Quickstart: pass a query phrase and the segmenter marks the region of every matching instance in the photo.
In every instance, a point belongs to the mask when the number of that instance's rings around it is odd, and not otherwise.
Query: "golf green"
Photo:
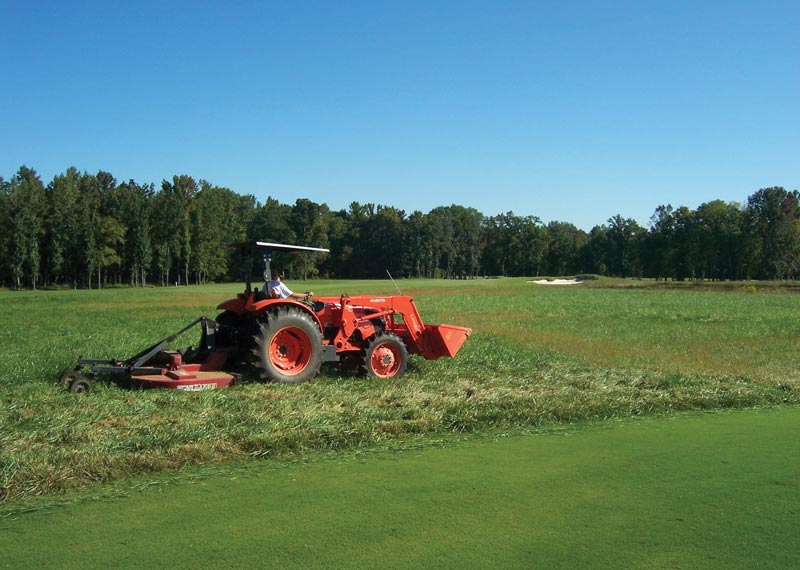
[[[0,568],[173,568],[389,568],[800,568],[800,408],[790,407],[618,421],[541,433],[468,437],[456,445],[430,446],[398,452],[351,453],[277,467],[268,462],[231,469],[230,473],[155,484],[121,498],[82,501],[0,520]]]

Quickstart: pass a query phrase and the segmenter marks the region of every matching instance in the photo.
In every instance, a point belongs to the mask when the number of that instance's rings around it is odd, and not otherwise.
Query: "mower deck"
[[[177,369],[167,370],[160,374],[131,374],[131,380],[152,388],[168,388],[186,391],[198,391],[228,387],[234,380],[234,375],[219,371],[200,371],[201,365],[197,364],[187,364]]]

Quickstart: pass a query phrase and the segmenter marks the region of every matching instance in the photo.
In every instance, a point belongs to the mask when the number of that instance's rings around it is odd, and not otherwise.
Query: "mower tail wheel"
[[[74,378],[79,376],[79,372],[72,370],[66,370],[62,375],[59,381],[59,383],[64,389],[68,389],[70,383]]]
[[[254,338],[256,346],[253,350],[262,378],[273,380],[289,384],[297,384],[311,380],[318,374],[322,361],[322,334],[317,325],[307,313],[295,307],[279,307],[269,312],[265,323],[260,324],[260,329]]]
[[[90,380],[80,374],[76,371],[68,371],[62,376],[61,385],[71,393],[88,393],[92,391],[92,384]]]
[[[408,360],[408,350],[404,343],[397,335],[390,333],[382,333],[374,336],[363,353],[363,369],[368,378],[387,379],[401,377],[406,371]]]

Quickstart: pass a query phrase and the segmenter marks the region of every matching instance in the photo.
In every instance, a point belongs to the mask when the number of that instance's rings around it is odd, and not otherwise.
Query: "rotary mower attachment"
[[[216,345],[216,322],[205,317],[200,317],[180,330],[126,360],[106,359],[91,359],[79,358],[75,368],[64,373],[61,379],[61,385],[71,393],[91,392],[93,379],[100,375],[107,375],[119,381],[136,383],[146,387],[169,388],[186,391],[198,391],[228,387],[233,381],[235,376],[220,370],[226,362],[230,350],[218,349]],[[191,347],[175,350],[169,349],[169,344],[184,333],[197,325],[201,325],[202,331],[200,343],[196,350]]]

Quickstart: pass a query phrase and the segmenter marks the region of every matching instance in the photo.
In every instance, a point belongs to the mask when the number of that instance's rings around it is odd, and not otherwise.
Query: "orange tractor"
[[[254,367],[262,378],[291,384],[309,381],[317,375],[323,362],[335,362],[345,366],[358,367],[368,377],[381,379],[398,378],[406,371],[409,353],[431,360],[443,357],[455,357],[472,329],[451,325],[424,325],[412,297],[405,295],[378,296],[374,295],[305,298],[301,301],[290,298],[273,298],[269,284],[271,280],[270,262],[272,251],[302,252],[307,251],[327,252],[327,249],[263,242],[236,243],[244,255],[247,280],[245,291],[219,305],[221,312],[214,321],[202,317],[182,330],[125,361],[80,359],[75,369],[66,373],[61,381],[72,392],[88,391],[92,386],[83,370],[91,366],[90,374],[111,373],[148,386],[195,390],[226,387],[235,377],[230,372]],[[202,324],[202,337],[198,348],[173,351],[168,346],[177,336],[196,324]],[[259,252],[263,254],[265,283],[263,289],[253,288],[249,277],[252,257]]]
[[[417,354],[426,359],[455,356],[470,333],[471,329],[449,325],[424,325],[412,297],[403,295],[373,296],[306,297],[305,302],[272,298],[269,286],[271,250],[298,251],[329,251],[324,249],[260,242],[239,244],[246,255],[263,248],[265,264],[265,285],[263,291],[253,290],[248,282],[245,292],[217,306],[224,311],[216,319],[220,344],[239,347],[254,363],[263,378],[293,384],[307,381],[316,376],[323,362],[335,362],[359,366],[369,378],[397,378],[405,372],[409,354]]]

